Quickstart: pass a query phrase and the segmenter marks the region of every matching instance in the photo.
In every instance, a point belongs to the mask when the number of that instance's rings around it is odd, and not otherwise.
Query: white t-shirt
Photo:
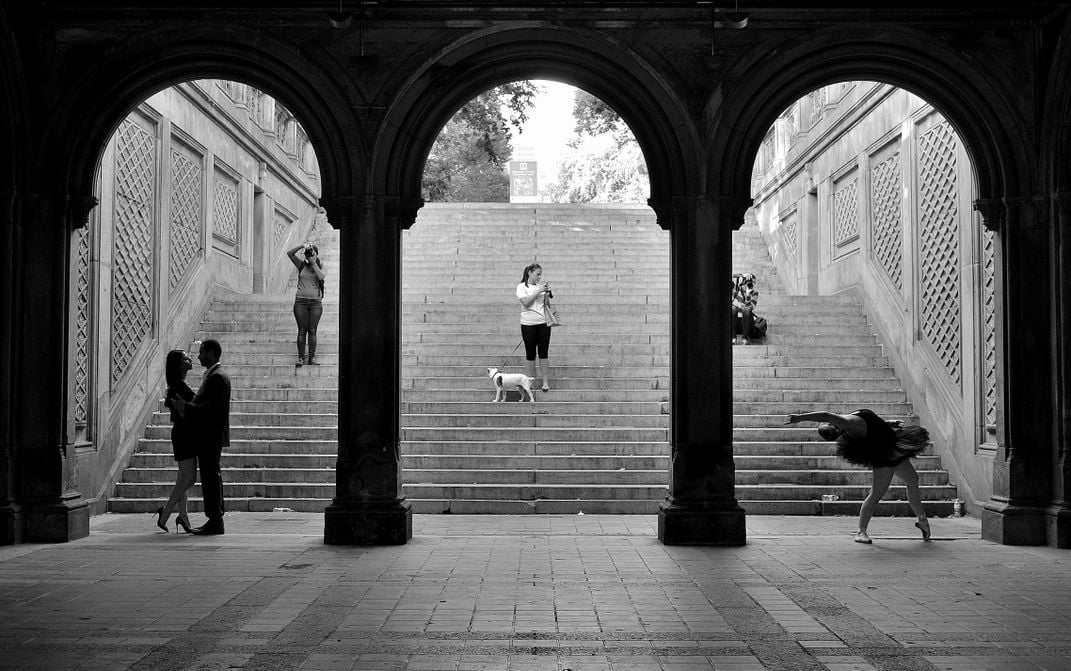
[[[532,303],[530,307],[524,307],[523,302],[520,320],[521,325],[532,325],[545,324],[546,320],[544,314],[544,300],[545,294],[540,294]],[[538,285],[529,285],[526,283],[519,283],[516,289],[516,295],[518,299],[526,298],[540,291]]]

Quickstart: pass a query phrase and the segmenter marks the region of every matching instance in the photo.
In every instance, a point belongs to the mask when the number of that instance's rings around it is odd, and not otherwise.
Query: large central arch
[[[400,231],[412,224],[420,204],[420,185],[425,159],[440,130],[457,109],[478,93],[505,82],[531,78],[559,80],[587,90],[612,106],[632,129],[647,161],[651,184],[651,204],[662,227],[670,230],[673,265],[672,394],[671,442],[673,450],[669,500],[660,516],[660,536],[668,543],[744,543],[744,513],[735,500],[731,444],[732,407],[729,347],[712,345],[709,333],[728,333],[719,326],[724,317],[710,296],[720,277],[729,277],[728,236],[719,236],[713,209],[702,197],[704,179],[702,143],[678,91],[637,54],[601,34],[538,24],[475,31],[440,51],[405,82],[391,104],[372,149],[370,172],[371,195],[354,214],[355,225],[343,228],[341,244],[348,262],[342,295],[384,317],[377,325],[350,318],[346,304],[341,305],[343,342],[340,407],[353,409],[349,420],[340,417],[339,494],[327,511],[325,538],[331,544],[369,538],[361,529],[404,525],[410,510],[400,495],[399,362],[400,336]],[[359,359],[344,352],[361,352]]]

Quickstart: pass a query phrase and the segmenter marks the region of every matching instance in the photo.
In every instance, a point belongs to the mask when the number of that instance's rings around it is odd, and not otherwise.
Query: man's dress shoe
[[[191,533],[195,535],[224,535],[224,527],[222,522],[209,522],[192,530]]]

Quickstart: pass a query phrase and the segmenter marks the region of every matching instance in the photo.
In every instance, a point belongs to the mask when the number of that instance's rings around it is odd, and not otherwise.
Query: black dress
[[[851,463],[871,468],[884,467],[893,467],[917,455],[929,445],[928,430],[919,426],[895,428],[869,409],[862,409],[852,413],[865,421],[867,429],[866,436],[861,439],[852,439],[843,434],[836,441],[837,455]]]
[[[195,427],[192,422],[179,416],[175,411],[171,410],[170,417],[173,425],[171,433],[171,439],[173,448],[174,460],[179,461],[196,457],[197,443],[195,433]],[[191,401],[195,394],[190,387],[183,381],[179,381],[176,386],[168,387],[167,398],[179,397],[186,401]]]

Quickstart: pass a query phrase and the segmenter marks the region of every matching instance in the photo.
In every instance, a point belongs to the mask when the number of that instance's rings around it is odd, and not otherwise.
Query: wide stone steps
[[[670,271],[668,233],[658,229],[648,208],[486,207],[425,206],[415,226],[402,234],[401,414],[403,491],[416,512],[531,513],[653,513],[666,495],[669,466]],[[734,443],[738,499],[750,513],[855,514],[869,487],[869,472],[846,465],[812,427],[784,426],[787,413],[816,408],[847,412],[865,406],[890,417],[914,421],[912,409],[859,305],[851,296],[807,297],[784,295],[758,232],[746,228],[734,235],[733,270],[759,276],[760,312],[771,324],[762,345],[733,347]],[[233,386],[231,445],[223,455],[225,489],[230,510],[322,510],[334,496],[337,449],[338,348],[337,233],[325,231],[318,242],[330,276],[318,347],[319,366],[295,367],[292,286],[285,294],[248,296],[220,294],[195,337],[220,339]],[[485,367],[524,370],[513,290],[523,267],[534,259],[542,263],[566,322],[552,337],[553,392],[536,392],[537,403],[518,403],[516,391],[498,405]],[[161,407],[152,419],[110,506],[115,511],[152,510],[165,500],[174,476],[167,412]],[[930,512],[947,514],[955,492],[935,455],[916,459]],[[894,485],[878,514],[905,514],[903,488]]]

